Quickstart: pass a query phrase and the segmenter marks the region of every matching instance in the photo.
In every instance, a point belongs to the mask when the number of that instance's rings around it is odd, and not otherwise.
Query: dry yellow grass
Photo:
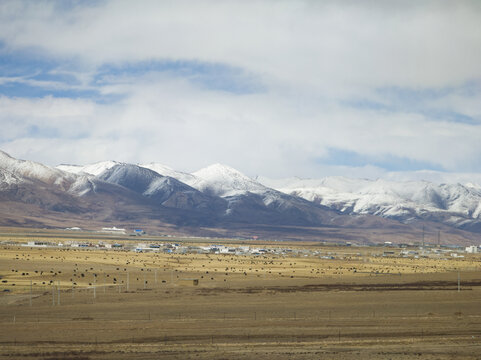
[[[445,259],[382,258],[382,248],[321,247],[313,243],[271,244],[262,245],[315,250],[337,256],[334,260],[311,256],[246,256],[203,254],[134,253],[125,251],[48,248],[33,248],[11,245],[0,248],[0,274],[2,278],[0,302],[0,359],[190,359],[352,359],[450,359],[455,358],[478,359],[481,352],[481,259],[479,255]],[[16,234],[16,242],[32,239],[31,234]],[[461,292],[457,291],[458,270],[461,278]],[[54,237],[66,241],[65,236],[53,233]],[[199,286],[194,286],[191,279],[199,279]]]

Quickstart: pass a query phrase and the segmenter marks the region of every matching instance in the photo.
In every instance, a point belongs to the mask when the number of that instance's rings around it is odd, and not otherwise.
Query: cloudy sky
[[[227,164],[249,175],[319,177],[330,175],[378,177],[390,172],[429,170],[448,172],[481,172],[481,1],[103,1],[7,1],[0,2],[0,149],[16,157],[56,165],[60,163],[84,164],[109,159],[134,163],[159,162],[179,170],[193,171],[216,162]]]

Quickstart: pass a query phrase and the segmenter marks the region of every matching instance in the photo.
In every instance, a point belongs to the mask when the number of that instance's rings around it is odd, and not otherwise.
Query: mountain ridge
[[[284,233],[285,237],[315,238],[315,234],[336,233],[336,238],[352,238],[351,232],[367,233],[362,239],[375,238],[379,232],[401,239],[403,235],[414,239],[422,226],[431,231],[444,231],[459,239],[479,242],[481,229],[481,188],[476,185],[447,184],[437,185],[426,181],[406,183],[386,180],[351,179],[340,177],[307,180],[298,178],[278,182],[275,189],[263,178],[257,181],[226,165],[214,164],[190,174],[178,171],[157,163],[151,163],[146,166],[109,161],[86,165],[61,165],[55,169],[38,163],[14,159],[2,151],[0,155],[0,214],[5,217],[0,223],[31,221],[35,223],[70,223],[76,221],[102,223],[130,222],[195,234],[266,232],[265,236]],[[166,176],[160,172],[168,173],[175,176]]]
[[[331,177],[322,179],[307,179],[287,180],[283,183],[274,181],[275,185],[284,185],[276,189],[282,192],[301,197],[307,200],[333,208],[348,214],[368,214],[405,221],[412,221],[413,218],[434,220],[448,225],[466,229],[478,229],[481,224],[481,192],[479,187],[474,184],[436,184],[426,181],[393,181],[382,179],[372,180],[362,179],[358,181],[341,177]],[[264,179],[265,183],[270,184],[269,180]]]

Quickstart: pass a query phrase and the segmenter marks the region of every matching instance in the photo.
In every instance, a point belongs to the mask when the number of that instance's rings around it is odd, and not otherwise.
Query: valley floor
[[[347,248],[318,248],[325,252],[345,253],[334,260],[311,256],[237,256],[213,254],[159,254],[118,251],[23,247],[14,245],[3,245],[0,250],[0,322],[0,359],[337,359],[481,359],[481,257],[477,254],[461,259],[444,260],[373,257],[371,248],[360,255]],[[460,292],[457,285],[458,271],[460,278]]]

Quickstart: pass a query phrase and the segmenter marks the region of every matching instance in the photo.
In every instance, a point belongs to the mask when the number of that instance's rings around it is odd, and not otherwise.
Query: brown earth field
[[[481,359],[481,254],[467,254],[455,258],[448,254],[429,257],[409,258],[399,256],[401,249],[391,247],[387,256],[383,247],[326,246],[311,242],[248,242],[253,247],[288,248],[296,251],[266,255],[136,253],[131,251],[64,247],[38,248],[21,245],[36,239],[37,234],[3,230],[0,235],[0,359],[253,359]],[[133,238],[115,239],[105,235],[70,234],[72,240],[134,243]],[[43,231],[42,242],[50,236],[51,241],[67,243],[69,234]],[[213,239],[171,239],[167,241],[188,245],[211,244]],[[224,244],[247,245],[245,241],[223,240]],[[135,242],[152,242],[155,238],[142,238]]]

